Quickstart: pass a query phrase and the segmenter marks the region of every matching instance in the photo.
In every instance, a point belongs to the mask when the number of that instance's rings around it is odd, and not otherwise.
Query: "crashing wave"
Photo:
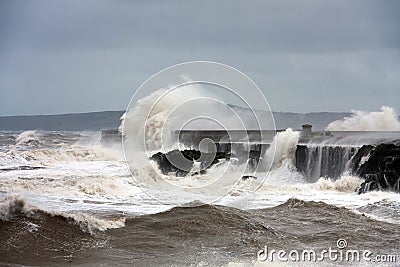
[[[335,121],[329,124],[326,129],[330,131],[400,131],[400,122],[397,115],[395,111],[392,107],[382,106],[380,111],[374,112],[370,112],[353,110],[351,117],[346,117],[340,120]]]
[[[50,221],[52,217],[57,216],[63,217],[66,220],[71,223],[79,226],[81,230],[92,234],[98,231],[104,231],[108,229],[111,229],[123,227],[125,224],[125,217],[109,219],[105,218],[99,218],[92,215],[81,212],[72,213],[54,212],[45,211],[38,208],[27,203],[24,198],[20,196],[14,195],[15,196],[10,196],[0,201],[0,221],[12,221],[15,217],[20,216],[29,217],[27,218],[34,217],[33,218],[39,214],[46,216]]]
[[[29,131],[25,131],[20,134],[19,135],[16,139],[16,144],[19,145],[36,145],[40,144],[40,141],[39,136],[35,130],[31,130]]]

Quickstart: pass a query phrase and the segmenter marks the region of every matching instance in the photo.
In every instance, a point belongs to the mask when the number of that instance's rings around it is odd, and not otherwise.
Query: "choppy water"
[[[169,204],[163,204],[144,193],[136,184],[125,164],[120,147],[106,148],[99,145],[99,133],[92,132],[0,132],[0,262],[30,265],[124,265],[133,264],[139,266],[176,265],[211,266],[244,263],[251,265],[256,264],[258,250],[266,245],[273,249],[310,249],[321,250],[336,246],[336,241],[340,238],[346,239],[349,248],[363,250],[368,249],[377,254],[399,254],[400,234],[400,194],[384,192],[373,192],[358,196],[354,191],[361,182],[357,177],[343,176],[335,181],[320,179],[314,183],[309,183],[287,162],[281,162],[272,170],[264,184],[255,193],[246,191],[252,180],[243,181],[237,188],[218,202],[208,205],[189,204],[197,197],[168,194]],[[335,265],[345,264],[337,261],[328,263]]]

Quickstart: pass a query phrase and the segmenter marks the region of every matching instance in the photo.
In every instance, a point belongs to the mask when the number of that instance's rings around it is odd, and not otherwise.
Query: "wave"
[[[80,175],[76,174],[75,177],[71,177],[65,172],[54,174],[50,172],[48,173],[41,173],[38,175],[32,177],[25,175],[19,174],[19,177],[12,179],[0,179],[0,187],[5,191],[9,193],[23,193],[36,194],[38,199],[42,199],[43,196],[51,195],[54,198],[82,198],[84,199],[88,197],[107,198],[111,197],[116,198],[125,198],[137,194],[141,191],[130,181],[130,177],[126,173],[126,177],[112,176],[113,175],[107,176],[96,175],[96,168],[91,175]]]
[[[182,113],[178,114],[175,113],[171,114],[174,108],[185,102],[203,96],[201,89],[196,86],[190,86],[186,87],[170,91],[166,89],[160,89],[154,92],[150,95],[139,100],[133,108],[129,110],[122,116],[120,130],[125,137],[124,140],[127,146],[133,146],[136,152],[142,152],[147,150],[154,151],[160,151],[163,146],[168,150],[174,149],[174,147],[167,147],[167,145],[174,145],[174,143],[169,143],[173,140],[170,134],[170,130],[178,125]]]
[[[29,131],[25,131],[18,135],[18,136],[16,139],[16,144],[19,145],[36,145],[40,144],[40,141],[39,136],[35,130],[31,130]]]
[[[351,117],[346,117],[340,120],[332,122],[328,125],[326,129],[330,131],[400,131],[400,122],[397,115],[395,111],[392,107],[382,106],[380,111],[375,112],[371,112],[352,110],[352,114]]]
[[[0,202],[0,221],[9,222],[22,217],[36,219],[38,216],[45,217],[47,221],[61,219],[70,224],[77,225],[81,231],[93,234],[97,231],[102,231],[122,227],[125,225],[125,217],[106,219],[108,218],[100,218],[90,214],[86,214],[82,212],[72,212],[68,213],[44,211],[32,205],[27,204],[24,198],[17,195],[7,197]]]
[[[1,161],[0,166],[14,165],[33,164],[37,163],[47,165],[57,162],[70,161],[94,161],[98,160],[113,161],[124,161],[123,153],[119,148],[103,147],[100,145],[72,145],[72,146],[56,148],[47,148],[37,147],[23,150],[19,150],[15,148],[12,148],[6,151],[0,153],[0,157]]]
[[[278,168],[288,162],[292,165],[294,157],[299,138],[299,132],[294,131],[290,128],[289,128],[282,132],[279,132],[275,135],[271,144],[270,148],[268,148],[265,154],[266,166],[271,166],[272,170]]]
[[[124,227],[90,233],[83,231],[80,225],[70,218],[35,210],[34,213],[14,212],[13,217],[5,221],[0,221],[0,252],[3,261],[24,264],[46,265],[60,263],[64,263],[85,265],[89,264],[124,265],[130,264],[139,265],[187,265],[200,264],[218,266],[225,265],[229,262],[240,262],[249,263],[254,262],[258,250],[266,245],[272,249],[299,250],[311,247],[317,250],[327,249],[336,246],[336,241],[340,238],[345,238],[351,247],[370,250],[376,253],[383,252],[387,253],[398,252],[398,248],[392,245],[400,242],[399,232],[400,226],[374,220],[344,208],[334,206],[319,202],[290,199],[284,203],[274,208],[246,211],[223,206],[199,204],[176,207],[164,212],[136,217],[126,218]]]
[[[347,192],[352,193],[356,192],[356,191],[360,186],[363,181],[363,180],[357,177],[349,175],[344,175],[339,178],[340,179],[334,180],[333,180],[329,178],[325,178],[321,177],[315,184],[316,188],[320,190],[327,191]]]
[[[397,201],[390,200],[386,198],[382,198],[384,199],[369,204],[365,206],[356,209],[360,212],[366,213],[373,218],[379,220],[391,223],[400,224],[400,208]]]
[[[132,105],[121,118],[120,132],[122,132],[124,141],[125,153],[128,163],[135,166],[135,169],[149,166],[148,158],[153,155],[159,152],[166,153],[178,149],[192,149],[192,147],[184,147],[183,142],[178,142],[178,136],[174,133],[179,130],[194,130],[198,129],[207,130],[236,130],[257,129],[269,123],[270,129],[273,129],[273,120],[267,121],[271,114],[268,116],[261,112],[243,108],[234,107],[225,103],[222,95],[215,94],[215,89],[210,91],[210,88],[196,84],[191,84],[176,88],[163,88],[156,91],[150,95],[142,98]],[[185,77],[181,79],[188,81]]]
[[[103,232],[98,231],[90,233],[91,228],[86,228],[87,226],[84,221],[77,221],[67,216],[46,212],[27,205],[23,199],[18,197],[13,197],[1,202],[0,237],[0,265],[7,265],[20,264],[29,266],[36,265],[47,265],[71,264],[71,260],[84,251],[89,251],[96,248],[103,247],[107,244],[107,239],[103,237]]]

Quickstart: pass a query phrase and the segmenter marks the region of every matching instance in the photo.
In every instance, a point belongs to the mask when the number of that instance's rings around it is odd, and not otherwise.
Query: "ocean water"
[[[277,260],[264,262],[256,257],[258,252],[266,246],[271,249],[300,250],[310,249],[321,251],[330,247],[337,249],[337,239],[346,239],[348,249],[369,250],[375,255],[400,255],[400,194],[388,192],[374,192],[358,195],[355,191],[363,180],[345,173],[337,179],[321,178],[314,182],[309,182],[295,168],[293,163],[294,149],[298,139],[298,133],[289,130],[281,133],[274,139],[276,149],[275,158],[264,158],[272,168],[262,185],[255,191],[249,190],[256,179],[241,180],[228,194],[214,202],[205,204],[200,203],[207,192],[167,193],[161,188],[156,188],[159,192],[156,198],[138,185],[126,163],[121,144],[105,147],[100,145],[100,132],[54,132],[38,131],[16,132],[0,132],[0,264],[43,265],[188,266],[260,266],[267,264],[308,266],[335,265],[374,265],[377,263],[363,261],[351,262],[327,259],[322,262],[293,261],[283,262]],[[219,171],[223,163],[210,169],[209,174],[181,178],[167,177],[174,183],[187,186],[197,186]],[[137,165],[137,175],[142,175],[156,183],[158,173]],[[386,267],[396,263],[378,263]]]

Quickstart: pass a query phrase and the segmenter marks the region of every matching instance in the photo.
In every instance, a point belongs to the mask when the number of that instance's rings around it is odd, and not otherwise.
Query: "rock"
[[[182,177],[187,176],[192,168],[193,168],[194,162],[198,162],[202,155],[201,151],[195,150],[173,150],[166,153],[159,152],[150,157],[150,159],[156,162],[161,172],[166,175],[173,173],[178,177]],[[200,166],[201,166],[200,170],[196,172],[192,172],[192,175],[203,174],[207,171],[205,169],[210,167],[219,162],[220,159],[230,159],[230,153],[220,152],[216,152],[215,156],[211,154],[207,156],[207,153],[202,153],[205,154],[204,161],[201,161]],[[169,159],[175,159],[179,160],[181,155],[189,161],[179,161],[180,166],[176,166],[171,163]],[[205,165],[207,168],[204,168]],[[171,161],[175,162],[174,160]]]
[[[354,158],[352,164],[353,167],[352,172],[356,175],[365,179],[358,190],[359,194],[375,190],[379,190],[392,191],[400,193],[400,146],[393,144],[381,144],[371,149],[370,146],[366,146],[362,147]],[[366,151],[370,150],[368,159],[364,163],[360,165],[361,158],[365,156]]]
[[[360,165],[360,162],[362,165],[362,159],[369,156],[369,155],[374,148],[374,146],[370,145],[365,145],[361,147],[353,157],[351,162],[350,165],[350,169],[355,171],[359,169]]]
[[[250,175],[246,175],[242,176],[242,178],[243,181],[250,179],[254,179],[255,180],[258,178],[256,176]]]

